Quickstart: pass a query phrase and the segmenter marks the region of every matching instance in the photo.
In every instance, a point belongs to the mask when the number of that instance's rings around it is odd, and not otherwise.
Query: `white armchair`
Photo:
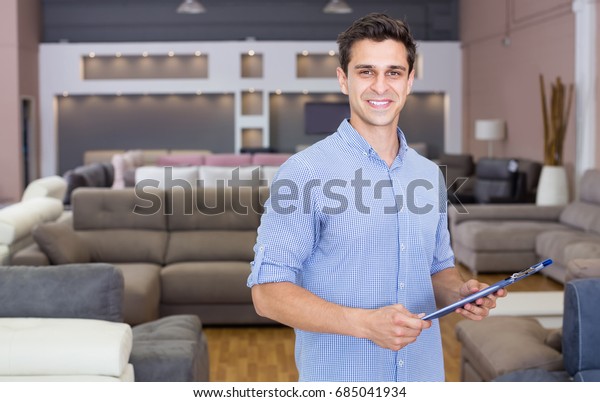
[[[128,364],[132,347],[132,331],[128,324],[89,319],[49,318],[0,318],[0,381],[134,381],[133,365]]]

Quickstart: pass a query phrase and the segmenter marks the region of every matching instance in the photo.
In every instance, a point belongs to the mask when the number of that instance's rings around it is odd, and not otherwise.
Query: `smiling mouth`
[[[386,107],[391,104],[391,101],[387,100],[375,101],[377,100],[368,100],[367,102],[372,106],[379,108]]]

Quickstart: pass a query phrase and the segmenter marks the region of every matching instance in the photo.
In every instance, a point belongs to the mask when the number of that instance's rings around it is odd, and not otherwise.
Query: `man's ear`
[[[415,71],[414,67],[409,76],[407,88],[407,94],[410,94],[412,91],[412,86],[414,81]]]
[[[346,74],[344,72],[341,67],[337,67],[336,72],[341,91],[343,94],[348,95],[348,82]]]

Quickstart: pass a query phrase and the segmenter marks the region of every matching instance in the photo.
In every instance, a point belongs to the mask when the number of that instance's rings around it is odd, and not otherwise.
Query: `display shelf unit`
[[[141,94],[149,96],[171,94],[234,94],[234,133],[220,133],[234,136],[234,147],[230,152],[238,152],[246,146],[260,144],[266,148],[270,146],[270,121],[269,98],[279,93],[339,94],[339,85],[335,75],[336,43],[332,41],[288,42],[242,41],[238,42],[82,43],[49,43],[40,45],[40,109],[42,157],[41,168],[43,175],[57,174],[59,125],[56,99],[64,95],[104,95],[115,94],[130,95]],[[420,73],[413,86],[413,92],[435,92],[445,94],[445,117],[444,134],[445,152],[460,152],[462,137],[462,79],[461,50],[459,42],[422,42],[418,45]],[[92,78],[85,74],[86,63],[101,62],[113,67],[128,60],[134,65],[152,60],[163,65],[180,63],[182,77],[169,75],[165,78],[133,78],[135,70],[121,79],[118,71],[106,78]],[[186,70],[185,63],[199,63],[203,65],[198,72]],[[190,73],[199,75],[190,78]]]

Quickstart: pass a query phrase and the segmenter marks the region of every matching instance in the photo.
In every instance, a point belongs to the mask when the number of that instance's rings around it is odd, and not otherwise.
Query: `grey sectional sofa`
[[[588,170],[581,179],[578,199],[565,206],[538,206],[531,204],[487,205],[466,205],[466,212],[450,206],[448,211],[452,243],[457,260],[475,272],[513,272],[524,268],[546,258],[552,258],[555,263],[541,272],[560,282],[565,282],[567,263],[575,259],[591,259],[600,258],[600,170]]]
[[[72,318],[119,322],[123,322],[123,303],[124,281],[122,273],[110,264],[70,264],[48,267],[0,266],[0,317],[37,318],[49,319],[58,318]],[[142,324],[132,328],[133,340],[129,363],[133,365],[135,381],[142,382],[209,381],[209,363],[207,342],[199,318],[193,315],[177,315]],[[9,370],[13,372],[23,367],[15,360]],[[64,381],[77,381],[77,376],[57,377]],[[59,356],[58,351],[53,351],[50,356]],[[69,370],[77,370],[78,365],[74,364]],[[84,381],[90,381],[91,376],[84,377]],[[0,332],[7,330],[0,326]],[[77,361],[76,355],[71,363]],[[34,350],[43,351],[34,346]],[[85,358],[92,358],[93,353]],[[90,365],[85,364],[85,371]]]
[[[178,188],[162,190],[148,188],[142,193],[132,188],[119,190],[82,188],[73,192],[73,224],[45,224],[39,226],[32,232],[37,244],[15,255],[12,265],[38,265],[101,262],[113,264],[122,271],[125,279],[124,322],[135,324],[152,321],[161,316],[177,314],[197,314],[204,324],[242,324],[273,323],[255,314],[250,291],[246,286],[261,210],[268,193],[267,188],[220,188],[185,190]]]

